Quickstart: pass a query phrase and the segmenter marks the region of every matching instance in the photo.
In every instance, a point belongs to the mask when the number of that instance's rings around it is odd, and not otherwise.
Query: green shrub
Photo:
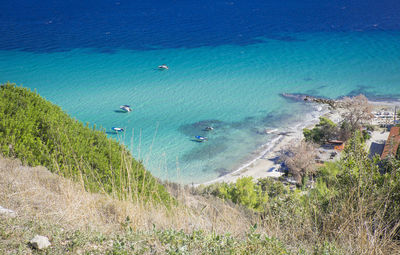
[[[14,84],[8,83],[0,86],[0,153],[6,156],[15,157],[32,166],[41,165],[45,166],[50,170],[63,176],[72,178],[83,183],[86,189],[93,191],[101,191],[112,193],[120,198],[127,198],[128,195],[147,199],[151,198],[160,201],[169,200],[170,196],[165,189],[150,173],[146,171],[141,163],[136,161],[125,147],[107,136],[103,130],[96,130],[95,126],[91,128],[70,117],[58,107],[26,88],[18,87]]]
[[[324,117],[320,117],[320,122],[312,129],[311,130],[306,128],[303,129],[303,133],[304,137],[307,142],[312,142],[317,143],[319,144],[324,143],[331,139],[335,138],[337,135],[337,128],[336,124],[329,119]]]
[[[243,177],[238,179],[235,183],[230,184],[224,183],[217,183],[209,186],[205,188],[204,193],[210,193],[218,197],[225,199],[230,200],[235,203],[243,205],[248,208],[257,211],[263,211],[264,207],[268,200],[268,193],[263,191],[261,185],[257,182],[256,184],[252,177]]]
[[[362,132],[363,140],[366,141],[370,139],[371,137],[371,136],[367,130],[363,130]]]

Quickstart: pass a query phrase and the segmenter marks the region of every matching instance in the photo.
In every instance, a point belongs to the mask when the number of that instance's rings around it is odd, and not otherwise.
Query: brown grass
[[[19,228],[29,228],[29,222],[34,222],[49,226],[56,225],[67,231],[73,231],[80,230],[84,231],[93,230],[108,234],[126,230],[127,225],[134,231],[150,231],[154,229],[169,229],[191,233],[196,230],[201,230],[209,233],[230,234],[236,237],[243,238],[248,232],[251,225],[258,224],[258,232],[266,234],[271,237],[279,238],[291,250],[297,252],[302,249],[310,253],[319,254],[327,248],[317,248],[327,242],[333,244],[334,253],[327,252],[323,254],[400,254],[398,244],[393,241],[390,236],[386,237],[385,226],[376,225],[376,231],[371,233],[371,225],[377,222],[364,211],[376,204],[365,201],[358,207],[366,209],[356,211],[352,210],[353,199],[344,202],[347,206],[333,210],[331,214],[322,220],[325,228],[319,233],[316,229],[314,219],[299,211],[297,204],[286,203],[284,208],[277,212],[269,207],[262,220],[251,212],[238,206],[210,196],[195,195],[187,188],[177,185],[166,185],[179,203],[171,205],[169,210],[163,205],[156,205],[152,203],[142,203],[135,198],[125,201],[117,200],[106,194],[95,194],[86,192],[81,185],[52,173],[42,167],[30,167],[24,166],[17,160],[0,158],[0,205],[16,211],[21,222]],[[34,236],[27,237],[20,233],[15,242],[25,242]],[[0,233],[0,254],[1,252],[1,237],[5,238],[18,231],[13,229],[8,233]],[[154,249],[161,251],[161,244],[155,238],[154,243]],[[40,232],[41,224],[34,229]],[[59,239],[59,244],[65,241]],[[7,248],[7,243],[2,245]]]
[[[128,201],[117,200],[106,194],[97,194],[86,192],[81,185],[52,173],[43,167],[30,167],[24,166],[17,160],[0,158],[0,205],[16,211],[19,217],[28,218],[38,221],[43,220],[63,225],[67,228],[76,229],[89,227],[108,231],[112,231],[120,228],[129,216],[131,227],[135,230],[150,230],[154,226],[160,229],[167,229],[171,228],[179,230],[190,231],[199,229],[224,233],[228,232],[239,236],[251,223],[251,216],[244,214],[243,210],[234,205],[230,205],[215,198],[207,198],[200,196],[190,195],[188,190],[179,187],[174,190],[180,203],[168,210],[162,205],[147,204]]]

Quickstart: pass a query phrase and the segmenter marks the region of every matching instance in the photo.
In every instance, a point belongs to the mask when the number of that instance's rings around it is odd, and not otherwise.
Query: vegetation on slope
[[[141,232],[133,231],[128,228],[106,234],[91,229],[65,231],[62,225],[52,225],[30,221],[21,222],[21,220],[15,219],[5,219],[0,224],[0,238],[6,241],[4,246],[0,244],[0,252],[15,254],[30,254],[30,249],[24,242],[32,237],[35,233],[40,231],[43,235],[52,236],[51,242],[54,244],[44,251],[35,252],[38,254],[105,254],[122,255],[135,254],[139,255],[148,254],[165,254],[176,255],[199,254],[220,254],[277,255],[290,254],[282,243],[275,239],[259,234],[249,230],[245,238],[237,238],[227,233],[222,235],[201,231],[194,231],[190,233],[186,233],[180,230],[153,230],[145,232]],[[18,226],[18,228],[9,228],[6,226]]]
[[[0,86],[0,153],[9,157],[15,157],[32,166],[41,165],[45,166],[52,171],[66,177],[72,178],[83,183],[86,189],[93,191],[100,191],[108,193],[112,193],[121,198],[132,196],[144,198],[151,198],[158,201],[167,201],[171,198],[164,187],[148,172],[144,168],[142,164],[134,159],[124,146],[114,140],[107,137],[104,131],[98,130],[94,127],[85,126],[80,122],[71,118],[57,106],[44,99],[36,93],[22,87],[18,87],[14,84],[8,83]]]
[[[379,166],[384,162],[379,162],[378,158],[370,159],[364,148],[362,136],[357,131],[349,141],[340,160],[336,162],[329,162],[319,169],[314,187],[310,189],[302,188],[291,191],[280,183],[267,179],[262,179],[252,183],[250,178],[240,179],[237,183],[246,183],[248,187],[235,183],[231,184],[217,184],[204,188],[203,192],[212,194],[222,198],[232,200],[258,212],[263,223],[270,227],[271,222],[275,222],[283,232],[289,231],[294,228],[294,233],[304,235],[298,237],[299,242],[311,241],[316,244],[333,243],[347,253],[386,254],[390,252],[399,252],[400,224],[400,161],[393,159],[389,162],[385,162],[385,171]],[[246,199],[249,197],[254,198],[263,197],[263,204],[256,199]]]
[[[144,204],[117,200],[108,195],[85,192],[80,184],[50,172],[43,167],[22,166],[18,160],[4,159],[0,157],[0,204],[17,212],[17,217],[11,218],[0,214],[0,254],[275,254],[289,254],[290,252],[285,245],[275,238],[269,237],[253,224],[238,206],[232,206],[214,197],[206,198],[191,195],[181,189],[179,201],[186,206],[173,205],[168,211],[162,204]],[[51,246],[43,251],[32,250],[27,242],[38,234],[50,238]]]

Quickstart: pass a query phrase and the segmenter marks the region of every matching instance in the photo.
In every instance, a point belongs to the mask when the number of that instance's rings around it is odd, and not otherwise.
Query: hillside
[[[141,199],[150,198],[159,201],[169,201],[169,196],[165,189],[150,173],[146,171],[141,163],[136,161],[125,147],[114,140],[107,137],[104,130],[97,130],[95,126],[91,128],[70,117],[57,106],[44,99],[40,95],[25,88],[8,83],[0,86],[0,153],[5,156],[19,158],[25,163],[31,166],[41,165],[60,175],[83,183],[86,189],[92,191],[100,191],[116,195],[120,197],[140,195]]]
[[[179,201],[186,206],[180,206],[167,210],[161,205],[135,203],[117,200],[104,194],[95,194],[84,191],[82,186],[52,173],[43,167],[32,167],[24,166],[17,160],[0,158],[0,205],[14,210],[18,215],[14,218],[0,214],[0,254],[165,254],[287,254],[287,248],[276,239],[260,235],[251,230],[251,218],[241,209],[217,199],[191,195],[184,190],[180,191]],[[49,237],[52,246],[42,252],[29,248],[28,241],[38,234]]]

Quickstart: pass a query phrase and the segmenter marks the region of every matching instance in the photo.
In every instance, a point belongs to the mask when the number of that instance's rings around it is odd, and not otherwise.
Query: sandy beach
[[[311,128],[319,122],[319,117],[324,116],[330,119],[335,123],[339,123],[341,119],[340,114],[340,110],[337,109],[333,110],[329,110],[325,104],[322,109],[316,110],[313,114],[313,119],[307,121],[299,124],[297,128],[293,130],[285,130],[275,131],[279,136],[264,147],[270,148],[264,153],[232,172],[210,181],[200,184],[207,185],[220,182],[224,182],[228,183],[235,182],[238,178],[251,176],[255,179],[269,177],[277,178],[284,174],[284,173],[280,171],[280,166],[279,157],[281,153],[281,150],[287,147],[291,144],[295,144],[303,139],[303,128]],[[374,111],[391,108],[395,106],[399,106],[400,102],[396,101],[369,101],[374,107]],[[374,140],[383,140],[386,134],[387,138],[387,133],[377,135],[380,132],[373,132],[371,140],[367,143],[368,149],[372,142],[377,142]]]
[[[286,130],[274,130],[272,133],[279,135],[269,143],[265,145],[264,153],[262,153],[257,157],[242,166],[236,170],[232,172],[210,181],[200,184],[206,185],[221,182],[231,183],[242,177],[252,177],[255,179],[269,177],[277,178],[284,174],[284,173],[280,171],[281,163],[279,159],[282,150],[289,146],[291,144],[296,144],[303,139],[303,128],[311,127],[318,123],[321,116],[326,116],[337,121],[339,117],[337,111],[332,111],[326,106],[312,104],[316,109],[312,114],[313,118],[307,120],[303,123],[301,123],[292,129]]]
[[[238,178],[250,176],[256,179],[260,178],[269,177],[280,177],[283,173],[279,171],[280,167],[279,158],[280,151],[288,145],[292,143],[296,143],[301,137],[302,133],[295,133],[279,137],[279,141],[278,141],[273,145],[274,147],[271,151],[262,156],[255,159],[250,163],[246,166],[244,166],[230,173],[208,182],[203,183],[201,184],[207,185],[219,182],[224,182],[228,183],[235,182]]]

